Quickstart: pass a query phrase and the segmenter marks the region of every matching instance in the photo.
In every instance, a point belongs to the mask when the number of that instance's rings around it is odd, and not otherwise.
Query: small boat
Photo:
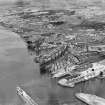
[[[89,68],[86,70],[79,73],[77,74],[80,74],[76,77],[72,78],[71,77],[65,78],[59,80],[58,83],[59,84],[63,86],[72,87],[74,87],[76,83],[77,83],[88,80],[92,78],[94,78],[100,75],[100,72],[104,72],[105,70],[105,66],[97,63],[93,63],[93,66],[90,68]]]
[[[17,88],[16,86],[17,93],[24,101],[27,105],[38,105],[26,92],[21,88],[18,86]]]
[[[88,94],[82,93],[76,93],[76,97],[82,101],[89,105],[105,105],[105,99],[97,96],[95,95]]]

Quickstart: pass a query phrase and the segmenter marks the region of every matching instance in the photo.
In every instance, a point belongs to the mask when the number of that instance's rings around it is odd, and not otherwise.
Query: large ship
[[[101,73],[105,72],[105,66],[98,63],[93,63],[91,68],[88,68],[87,70],[80,72],[74,75],[77,75],[73,77],[72,75],[72,77],[70,76],[64,78],[59,80],[58,83],[59,84],[63,86],[72,87],[74,87],[76,83],[77,83],[88,80],[95,77],[99,76]]]
[[[17,94],[23,99],[26,104],[27,105],[39,105],[25,92],[22,88],[18,87],[15,89],[17,90]]]
[[[89,105],[105,105],[105,99],[97,96],[95,95],[88,94],[82,93],[76,93],[76,97],[82,101]]]

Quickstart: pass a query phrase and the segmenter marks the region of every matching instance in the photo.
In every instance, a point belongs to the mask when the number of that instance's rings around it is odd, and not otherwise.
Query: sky
[[[13,3],[17,1],[20,1],[18,0],[0,0],[0,4],[9,4]],[[26,1],[28,0],[23,0]]]
[[[17,0],[15,0],[0,0],[0,2],[13,2]]]
[[[11,4],[16,1],[18,0],[0,0],[0,4]]]

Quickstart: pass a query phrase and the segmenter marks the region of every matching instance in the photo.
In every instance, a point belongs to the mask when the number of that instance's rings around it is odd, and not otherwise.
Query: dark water
[[[52,79],[47,76],[49,75],[44,75],[40,74],[39,68],[38,64],[35,64],[32,57],[29,53],[22,40],[15,34],[2,28],[0,30],[0,103],[3,105],[8,105],[12,103],[16,103],[18,105],[23,105],[23,103],[21,99],[16,95],[16,87],[17,85],[21,85],[26,92],[40,105],[59,105],[63,104],[76,105],[85,105],[85,104],[76,99],[74,95],[78,92],[84,92],[88,93],[95,94],[104,98],[105,98],[105,93],[104,89],[105,85],[105,80],[103,79],[104,80],[95,79],[82,83],[76,85],[75,88],[68,88],[59,86],[56,79]]]

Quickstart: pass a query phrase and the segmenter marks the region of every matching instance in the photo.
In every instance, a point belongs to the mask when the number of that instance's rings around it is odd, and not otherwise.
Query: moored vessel
[[[86,70],[78,73],[76,77],[71,78],[71,77],[64,78],[59,80],[58,83],[59,84],[63,86],[72,87],[74,87],[76,83],[77,83],[88,80],[92,78],[94,78],[98,76],[98,74],[99,76],[101,72],[105,72],[105,66],[97,63],[93,63],[93,66],[90,68],[89,68]]]

